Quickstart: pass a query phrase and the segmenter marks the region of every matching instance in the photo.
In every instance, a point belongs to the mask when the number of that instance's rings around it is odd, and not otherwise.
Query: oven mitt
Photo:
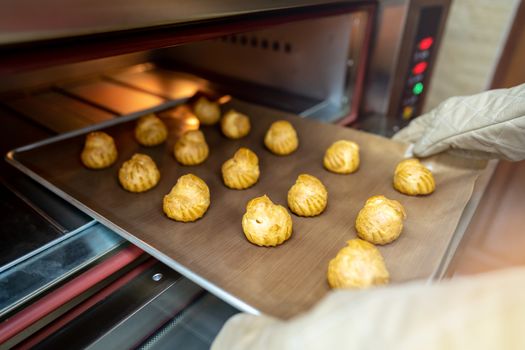
[[[451,280],[430,285],[422,281],[358,291],[336,291],[329,294],[310,311],[289,321],[283,321],[267,316],[257,316],[239,313],[228,320],[212,345],[212,350],[252,350],[281,349],[298,350],[321,349],[349,349],[364,350],[368,349],[411,350],[508,349],[525,349],[525,267]]]
[[[500,158],[515,161],[525,159],[525,84],[508,89],[493,90],[470,96],[449,98],[431,111],[415,119],[406,127],[393,136],[393,139],[409,143],[414,143],[413,154],[418,157],[425,157],[445,151],[459,156],[482,159]]]

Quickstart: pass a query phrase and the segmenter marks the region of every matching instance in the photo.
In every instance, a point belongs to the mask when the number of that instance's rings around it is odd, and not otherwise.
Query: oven
[[[117,118],[168,108],[199,93],[221,99],[231,96],[253,103],[323,121],[389,135],[405,125],[421,112],[450,4],[448,0],[320,1],[311,0],[255,1],[248,2],[178,1],[75,2],[51,1],[43,9],[40,3],[29,0],[8,2],[0,12],[0,22],[4,28],[0,37],[0,117],[2,121],[0,148],[2,153],[33,142]],[[3,347],[36,348],[78,347],[101,348],[169,348],[176,346],[186,349],[208,348],[225,321],[239,310],[126,241],[114,232],[3,161],[0,166],[2,202],[0,273],[0,343]]]

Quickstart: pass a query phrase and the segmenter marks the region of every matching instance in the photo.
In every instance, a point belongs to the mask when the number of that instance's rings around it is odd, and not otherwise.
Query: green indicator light
[[[423,84],[420,82],[418,82],[418,83],[414,85],[412,90],[413,94],[417,95],[421,94],[424,88]]]

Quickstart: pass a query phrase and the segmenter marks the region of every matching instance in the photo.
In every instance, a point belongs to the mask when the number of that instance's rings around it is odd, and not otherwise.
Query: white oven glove
[[[310,311],[288,321],[281,321],[271,317],[240,314],[233,316],[225,325],[213,343],[212,350],[234,350],[247,349],[251,350],[282,349],[304,350],[313,349],[353,349],[426,350],[503,349],[510,350],[525,349],[525,267],[446,281],[432,285],[416,282],[360,291],[342,291],[332,292]]]
[[[415,119],[406,127],[393,136],[393,139],[409,143],[414,143],[413,154],[418,157],[425,157],[445,151],[461,156],[481,159],[500,158],[515,161],[525,159],[525,84],[508,89],[493,90],[470,96],[449,98],[431,111]]]

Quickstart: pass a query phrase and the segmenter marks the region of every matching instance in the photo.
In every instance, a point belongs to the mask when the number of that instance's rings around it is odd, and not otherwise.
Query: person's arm
[[[425,157],[445,151],[461,156],[486,159],[495,158],[501,158],[515,161],[525,159],[525,84],[508,89],[493,90],[470,96],[449,98],[431,111],[415,119],[405,128],[394,135],[393,139],[405,142],[414,143],[413,154],[418,157]]]
[[[312,310],[289,321],[282,321],[266,316],[239,314],[231,318],[225,325],[213,343],[212,350],[235,350],[248,349],[252,350],[281,349],[293,350],[322,349],[415,349],[419,350],[492,349],[525,349],[525,268],[454,280],[431,285],[419,282],[359,291],[339,291],[330,293]]]

